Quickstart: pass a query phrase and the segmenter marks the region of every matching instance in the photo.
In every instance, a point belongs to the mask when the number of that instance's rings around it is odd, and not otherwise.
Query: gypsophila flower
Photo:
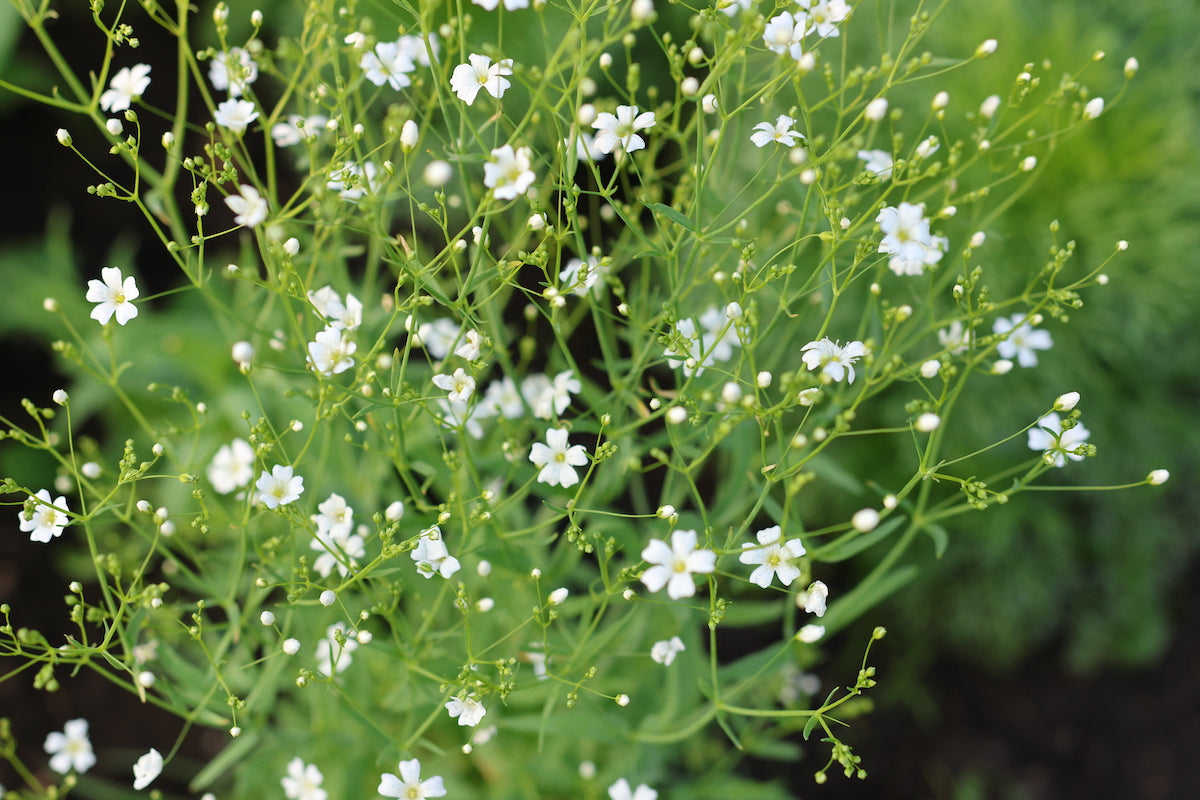
[[[234,219],[235,223],[250,228],[254,228],[266,219],[268,212],[268,204],[266,199],[261,196],[255,187],[248,185],[241,185],[239,194],[231,195],[225,198],[224,202],[236,215]]]
[[[795,146],[798,139],[803,141],[803,135],[791,128],[795,123],[795,119],[786,115],[779,115],[774,125],[768,122],[761,122],[756,125],[750,139],[757,147],[761,148],[773,141],[779,144],[789,147]]]
[[[306,763],[299,757],[295,757],[287,764],[287,775],[281,779],[281,785],[288,800],[326,800],[327,793],[321,786],[323,779],[323,775],[316,765]]]
[[[29,533],[31,542],[48,543],[51,539],[61,535],[63,528],[71,522],[67,515],[68,507],[64,496],[60,496],[52,501],[48,490],[40,489],[32,497],[39,501],[33,509],[31,516],[27,518],[24,510],[19,515],[19,527],[21,531]]]
[[[504,10],[512,11],[529,7],[529,0],[503,0]],[[471,0],[474,4],[490,11],[496,9],[500,3],[500,0]]]
[[[645,148],[645,140],[635,132],[653,127],[656,123],[655,113],[651,112],[640,113],[637,106],[618,105],[615,113],[601,112],[591,126],[598,131],[594,142],[597,149],[603,153],[610,154],[619,148],[628,153]]]
[[[562,414],[570,404],[572,394],[578,394],[583,387],[571,369],[558,373],[552,380],[540,372],[529,376],[522,382],[520,391],[533,412],[534,417],[548,420]]]
[[[498,199],[505,200],[514,199],[528,189],[535,179],[531,166],[531,150],[527,147],[521,147],[514,151],[510,144],[491,151],[491,159],[484,164],[484,185],[493,190],[493,195]]]
[[[318,644],[315,656],[318,671],[322,674],[331,677],[335,674],[343,672],[352,662],[351,653],[358,648],[359,644],[356,638],[349,633],[344,623],[337,622],[327,628],[326,635]]]
[[[434,386],[448,392],[448,400],[452,403],[465,403],[475,390],[476,383],[473,377],[469,376],[463,368],[457,368],[452,375],[438,374],[431,379]]]
[[[825,627],[820,625],[812,624],[807,624],[800,629],[796,636],[799,641],[807,643],[814,643],[823,637],[825,632]]]
[[[678,653],[683,652],[686,648],[682,640],[679,636],[674,636],[669,640],[662,640],[655,642],[651,649],[650,653],[652,660],[665,666],[671,665]]]
[[[456,66],[452,74],[450,84],[452,89],[461,100],[469,105],[473,103],[480,89],[484,89],[495,98],[500,99],[507,88],[511,87],[511,82],[502,76],[512,75],[513,59],[503,59],[493,64],[489,56],[477,54],[469,54],[469,62]]]
[[[271,135],[277,147],[289,147],[299,144],[303,141],[315,139],[325,128],[328,118],[322,115],[304,116],[293,114],[287,116],[286,120],[276,123],[271,130]]]
[[[310,545],[311,549],[320,553],[313,563],[313,570],[323,578],[328,577],[335,568],[343,578],[347,575],[355,559],[364,558],[366,554],[364,538],[360,535],[352,533],[350,529],[337,529],[325,530],[318,528]]]
[[[803,10],[796,13],[797,24],[803,17],[804,35],[815,33],[820,38],[838,37],[840,33],[837,24],[845,20],[850,15],[850,9],[845,0],[797,0]]]
[[[48,734],[44,742],[44,750],[50,756],[49,765],[52,770],[64,775],[73,770],[83,774],[97,762],[88,735],[88,721],[81,718],[65,722],[64,732],[53,732]]]
[[[151,748],[148,752],[141,756],[133,767],[134,781],[132,787],[136,790],[144,789],[160,775],[163,765],[163,760],[161,754],[155,748]]]
[[[961,320],[954,320],[947,329],[939,329],[937,333],[939,342],[951,355],[957,355],[966,351],[970,344],[970,332],[966,329]]]
[[[806,612],[819,617],[823,616],[827,610],[828,587],[821,581],[814,581],[807,590],[798,594],[796,598],[796,604]]]
[[[138,100],[147,89],[151,81],[150,77],[151,67],[146,64],[138,64],[131,67],[121,68],[110,81],[109,88],[99,97],[100,109],[110,113],[115,113],[129,109],[133,101]]]
[[[343,372],[351,368],[355,363],[352,357],[357,348],[356,343],[349,338],[345,330],[329,327],[315,334],[314,341],[308,344],[308,361],[319,374],[329,376]]]
[[[391,773],[383,773],[377,791],[380,795],[407,800],[422,800],[446,796],[442,778],[437,775],[422,782],[420,775],[420,762],[417,758],[399,762],[398,768],[399,776]]]
[[[444,705],[450,716],[457,719],[459,725],[473,727],[477,725],[486,714],[486,708],[475,698],[468,695],[453,698]]]
[[[632,789],[629,783],[625,778],[621,778],[608,788],[608,793],[610,800],[657,800],[658,792],[645,784],[639,784],[636,790]]]
[[[383,86],[386,82],[393,90],[399,90],[412,84],[408,74],[416,71],[416,65],[409,52],[400,42],[379,42],[372,50],[362,54],[359,65],[368,81],[377,86]]]
[[[697,549],[697,534],[695,530],[674,530],[671,535],[671,545],[660,539],[652,539],[641,554],[642,559],[652,565],[642,573],[640,579],[651,592],[657,592],[666,587],[668,596],[676,600],[694,595],[695,589],[693,574],[711,573],[715,568],[716,556],[712,550]]]
[[[924,215],[924,205],[902,202],[896,207],[884,207],[875,219],[884,235],[877,251],[889,255],[889,267],[896,275],[921,275],[927,267],[939,262],[949,242],[945,238],[932,235],[929,222]]]
[[[993,324],[993,333],[1005,338],[997,343],[997,353],[1004,359],[1015,359],[1020,366],[1025,367],[1037,366],[1038,361],[1037,350],[1049,350],[1053,345],[1053,341],[1048,331],[1034,328],[1027,314],[1017,313],[1008,318],[997,318]]]
[[[207,469],[207,476],[215,491],[221,494],[227,494],[246,485],[252,480],[255,455],[253,448],[244,440],[236,438],[230,443],[220,447]]]
[[[263,471],[255,484],[258,491],[258,499],[270,509],[291,503],[298,499],[304,490],[302,477],[294,474],[293,467],[279,464],[273,466],[270,473]]]
[[[140,295],[134,276],[122,277],[121,269],[114,267],[105,267],[101,269],[102,280],[89,280],[86,301],[98,304],[89,315],[103,325],[115,316],[117,323],[122,326],[138,315],[138,308],[131,302]]]
[[[588,462],[587,450],[581,445],[568,445],[568,430],[559,428],[548,429],[546,436],[546,444],[535,442],[531,448],[529,459],[534,465],[541,468],[537,478],[539,482],[554,486],[571,487],[579,482],[579,477],[574,467],[585,466]]]
[[[317,290],[308,292],[308,298],[317,312],[324,320],[328,328],[350,331],[354,331],[361,325],[363,308],[361,302],[352,294],[347,294],[343,302],[342,297],[329,286],[324,286]]]
[[[864,170],[876,175],[882,180],[890,179],[894,164],[894,160],[889,152],[881,150],[860,150],[857,154],[858,159],[865,161]]]
[[[806,551],[800,540],[793,538],[783,543],[780,525],[775,525],[757,532],[756,536],[758,543],[743,543],[743,549],[739,559],[741,563],[757,565],[749,577],[751,582],[763,588],[768,588],[776,575],[784,586],[788,586],[801,575],[801,571],[792,561],[804,555]]]
[[[217,53],[211,60],[208,76],[214,88],[220,91],[228,90],[229,97],[239,98],[246,90],[249,84],[253,83],[258,77],[258,67],[251,54],[242,47],[234,47],[227,52]]]
[[[856,360],[866,354],[865,345],[860,341],[853,341],[842,347],[827,337],[820,340],[810,342],[802,348],[804,362],[809,371],[820,370],[822,379],[831,382],[840,382],[844,376],[848,378],[848,383],[853,383],[855,376],[853,364]]]
[[[595,286],[600,278],[608,272],[607,266],[603,260],[593,255],[583,259],[576,258],[570,259],[560,272],[559,277],[559,282],[564,291],[569,291],[579,296],[584,296]]]
[[[417,546],[410,554],[420,573],[427,579],[438,573],[444,578],[448,579],[460,569],[460,563],[457,559],[450,555],[442,537],[439,525],[434,525],[420,532]]]
[[[316,525],[319,532],[339,536],[344,536],[350,533],[353,528],[353,508],[348,505],[343,497],[336,493],[331,493],[327,499],[317,506],[319,513],[311,518]]]
[[[230,98],[218,105],[214,114],[214,120],[216,124],[229,130],[235,134],[242,134],[250,124],[259,118],[259,113],[252,102]]]
[[[1081,461],[1085,456],[1075,451],[1088,440],[1090,433],[1082,424],[1077,422],[1073,427],[1064,430],[1062,420],[1057,413],[1051,412],[1040,418],[1028,432],[1028,447],[1033,450],[1043,451],[1046,461],[1059,468],[1064,467],[1068,458],[1074,461]]]
[[[767,21],[763,34],[763,40],[768,49],[779,54],[787,54],[798,61],[803,57],[802,40],[805,32],[805,28],[803,12],[793,13],[784,12],[779,14]],[[798,18],[802,21],[797,25]]]

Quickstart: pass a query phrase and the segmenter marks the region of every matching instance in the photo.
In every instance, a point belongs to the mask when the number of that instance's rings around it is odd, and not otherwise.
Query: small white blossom
[[[658,792],[645,784],[640,784],[634,790],[625,778],[621,778],[608,788],[608,795],[611,800],[657,800]],[[627,702],[618,704],[625,705],[629,704],[627,695],[621,695]]]
[[[475,390],[476,383],[473,377],[469,376],[463,368],[457,368],[452,375],[438,374],[433,377],[432,382],[438,388],[449,392],[448,399],[451,403],[465,403]]]
[[[163,767],[163,760],[161,754],[155,748],[151,748],[148,752],[140,757],[133,767],[134,781],[132,787],[136,790],[144,789],[160,775]]]
[[[750,138],[756,147],[761,148],[773,141],[778,144],[790,147],[795,146],[798,139],[803,141],[803,136],[797,131],[792,129],[796,119],[786,115],[779,115],[774,125],[768,122],[760,122],[754,128],[754,132]]]
[[[354,366],[353,356],[357,347],[356,343],[348,338],[345,330],[329,327],[315,334],[314,341],[308,344],[308,361],[319,374],[329,376],[343,372]]]
[[[382,775],[377,791],[380,795],[407,800],[423,800],[445,796],[446,792],[441,776],[435,776],[422,781],[420,775],[420,762],[417,758],[399,762],[398,769],[399,775],[388,773]]]
[[[458,65],[453,71],[450,82],[451,88],[461,100],[469,105],[473,103],[480,89],[484,89],[495,98],[500,99],[512,83],[503,76],[512,75],[513,59],[503,59],[493,64],[489,56],[477,54],[469,54],[469,62]]]
[[[220,126],[228,129],[235,134],[242,134],[250,124],[259,118],[259,113],[252,102],[230,98],[218,105],[214,115],[214,121]]]
[[[1054,344],[1048,331],[1032,327],[1027,314],[1017,313],[1008,318],[998,318],[993,325],[993,333],[1005,338],[997,343],[997,353],[1004,359],[1016,359],[1018,364],[1023,367],[1035,367],[1038,362],[1037,351],[1050,349]]]
[[[783,542],[780,526],[776,525],[756,532],[757,544],[747,542],[742,544],[742,552],[739,558],[740,563],[757,565],[748,579],[762,588],[768,588],[776,575],[784,586],[788,586],[801,575],[801,570],[792,562],[806,553],[801,540],[793,538]]]
[[[24,510],[19,515],[19,527],[22,532],[29,533],[31,542],[47,543],[53,538],[60,536],[63,529],[71,522],[66,512],[69,510],[65,499],[62,495],[52,501],[48,490],[40,489],[32,497],[38,501],[28,519]]]
[[[828,588],[822,581],[814,581],[807,590],[797,595],[796,604],[806,612],[821,618],[825,613],[827,608]]]
[[[121,269],[114,267],[105,267],[101,269],[102,280],[89,280],[86,298],[87,302],[98,303],[89,316],[103,325],[115,316],[117,323],[122,326],[138,315],[138,308],[131,302],[140,295],[134,276],[122,277]]]
[[[540,468],[537,480],[548,485],[568,488],[580,482],[575,468],[586,465],[588,461],[587,452],[583,445],[568,445],[568,430],[560,428],[552,428],[546,432],[546,443],[536,442],[532,445],[528,460]]]
[[[304,490],[302,477],[295,475],[292,466],[274,465],[270,473],[263,471],[255,484],[259,493],[258,497],[268,508],[273,509],[279,506],[288,504],[297,500]]]
[[[686,648],[682,640],[679,636],[674,636],[669,640],[663,640],[655,642],[650,651],[652,660],[665,666],[671,665],[678,653],[683,652]]]
[[[305,763],[301,758],[295,757],[287,764],[287,775],[281,779],[281,785],[288,800],[326,800],[328,794],[321,786],[323,779],[323,775],[316,765]]]
[[[693,596],[696,590],[692,575],[710,573],[715,569],[716,555],[712,550],[697,549],[697,534],[695,530],[674,530],[671,535],[671,544],[656,538],[651,540],[641,554],[642,559],[652,565],[642,573],[640,579],[651,592],[657,592],[666,587],[668,596],[675,600]]]
[[[247,485],[253,478],[255,455],[253,448],[243,439],[237,437],[231,442],[220,447],[207,469],[207,476],[215,491],[221,494],[227,494]]]
[[[88,735],[88,722],[84,719],[73,719],[65,724],[63,732],[53,732],[47,735],[44,744],[44,751],[51,756],[49,763],[50,768],[60,774],[66,774],[72,770],[81,774],[86,772],[97,762]]]
[[[486,713],[485,707],[476,698],[469,696],[461,696],[454,698],[444,705],[450,716],[457,719],[459,725],[472,727],[477,726]]]
[[[598,132],[595,137],[595,145],[600,152],[608,154],[620,149],[628,153],[645,148],[645,140],[636,132],[653,127],[656,123],[655,113],[649,111],[640,113],[637,106],[618,105],[615,115],[604,111],[598,115],[592,126]]]
[[[894,160],[889,152],[881,150],[860,150],[857,154],[858,158],[865,162],[864,169],[876,175],[882,180],[890,179],[894,164]]]
[[[1058,468],[1065,466],[1067,457],[1074,461],[1081,461],[1085,456],[1075,451],[1086,442],[1091,433],[1079,422],[1064,431],[1062,420],[1057,413],[1051,412],[1041,418],[1028,432],[1028,447],[1033,450],[1043,451],[1047,462]]]
[[[860,341],[849,342],[844,347],[827,338],[807,343],[802,349],[804,363],[809,371],[821,370],[822,379],[831,382],[839,382],[845,376],[852,385],[855,377],[854,362],[866,354],[865,345]]]
[[[239,194],[231,195],[225,198],[224,202],[236,215],[234,219],[235,223],[250,228],[254,228],[266,219],[268,212],[268,204],[266,199],[261,196],[255,187],[248,185],[241,185]]]
[[[444,578],[448,579],[460,569],[460,562],[454,557],[450,555],[441,533],[440,527],[436,524],[420,532],[417,546],[410,554],[420,573],[427,579],[431,578],[434,574],[439,574]]]
[[[484,164],[484,185],[493,190],[493,194],[497,199],[511,200],[524,193],[532,184],[536,177],[531,167],[532,152],[529,147],[521,147],[515,150],[510,145],[491,150],[491,159]]]
[[[251,54],[243,48],[234,47],[230,51],[216,54],[211,61],[208,76],[214,88],[220,91],[228,90],[229,96],[234,98],[239,97],[244,93],[249,84],[253,83],[258,77],[258,67]]]
[[[147,89],[151,81],[150,77],[151,67],[146,64],[138,64],[131,67],[122,68],[114,75],[110,82],[109,87],[100,97],[100,109],[110,113],[115,113],[129,109],[133,101],[138,100]]]
[[[398,42],[379,42],[372,51],[364,52],[360,58],[359,65],[368,81],[377,86],[383,86],[386,82],[393,90],[399,90],[412,84],[408,74],[416,70],[416,65],[407,50]]]

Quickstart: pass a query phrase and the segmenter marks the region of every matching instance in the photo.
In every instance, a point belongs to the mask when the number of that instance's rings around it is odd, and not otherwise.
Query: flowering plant
[[[926,19],[880,35],[841,0],[809,0],[768,19],[751,3],[720,1],[679,26],[649,3],[480,3],[470,16],[422,4],[371,14],[313,0],[299,30],[275,37],[256,11],[243,38],[220,3],[211,47],[193,49],[189,8],[147,0],[144,38],[172,38],[192,81],[161,92],[156,64],[128,66],[136,42],[122,11],[95,9],[108,48],[94,90],[64,68],[70,99],[43,98],[80,117],[110,148],[105,162],[64,129],[57,138],[102,176],[91,193],[138,209],[173,266],[176,290],[153,306],[118,266],[87,284],[93,327],[50,298],[79,387],[119,398],[112,442],[84,438],[65,391],[56,411],[29,403],[32,425],[5,420],[9,442],[43,452],[60,467],[59,498],[12,475],[3,485],[32,542],[91,552],[95,571],[70,584],[72,632],[63,640],[0,628],[0,654],[38,665],[45,686],[86,667],[192,723],[227,730],[232,740],[187,782],[192,790],[255,798],[281,785],[287,796],[496,797],[523,796],[700,797],[713,747],[808,762],[814,776],[867,774],[839,728],[876,680],[865,654],[858,673],[826,675],[826,693],[803,679],[834,646],[868,651],[886,630],[850,628],[918,573],[904,558],[922,535],[945,549],[949,519],[1017,497],[1048,471],[1094,454],[1074,401],[1026,409],[1005,440],[948,453],[941,432],[969,414],[957,404],[968,382],[1002,382],[1013,361],[1033,368],[1057,331],[1123,244],[1099,264],[1075,270],[1063,245],[1017,296],[989,291],[985,228],[1036,176],[1037,157],[1106,110],[1076,78],[1039,91],[1030,75],[1004,101],[944,96],[934,80],[946,70],[984,71],[993,40],[937,59],[917,54]],[[146,354],[135,331],[156,316],[201,315],[209,325],[179,345],[202,353],[218,338],[221,368],[173,385],[161,413],[141,412],[122,362],[181,357]],[[908,460],[860,475],[838,466],[852,441],[909,442]],[[53,740],[52,763],[82,772],[94,762],[85,721]],[[171,770],[170,742],[153,742],[132,768],[137,791]],[[1010,466],[980,479],[971,459],[1002,447]],[[355,745],[296,721],[312,718],[356,727]],[[530,777],[524,765],[548,750],[573,766]],[[727,630],[771,629],[749,654],[732,644]],[[770,797],[768,785],[720,774],[744,798]],[[872,53],[862,65],[831,43],[840,38]],[[25,18],[64,66],[39,13]],[[853,558],[868,566],[857,580],[835,566]]]

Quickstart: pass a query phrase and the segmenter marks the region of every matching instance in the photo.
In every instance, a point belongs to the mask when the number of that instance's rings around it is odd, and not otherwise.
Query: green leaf
[[[885,522],[873,531],[864,534],[856,531],[852,531],[825,545],[810,552],[810,557],[815,561],[830,563],[835,563],[846,560],[871,547],[889,536],[905,521],[905,517],[895,517]]]
[[[666,217],[689,232],[695,233],[699,232],[693,221],[685,215],[672,207],[661,203],[643,203],[646,207],[652,211]]]
[[[935,523],[928,523],[922,527],[933,541],[936,558],[941,559],[948,545],[948,534],[944,527]]]

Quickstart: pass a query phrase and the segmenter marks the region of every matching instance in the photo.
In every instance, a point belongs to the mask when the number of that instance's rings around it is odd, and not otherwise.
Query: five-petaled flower
[[[795,119],[786,115],[779,115],[774,125],[768,122],[761,122],[756,125],[750,139],[757,147],[761,148],[773,141],[779,144],[789,147],[794,147],[798,139],[803,139],[802,135],[791,127],[795,124]]]
[[[460,562],[454,557],[450,555],[442,537],[440,527],[436,524],[420,532],[418,543],[410,555],[417,567],[418,571],[427,579],[438,573],[444,578],[448,579],[460,569]]]
[[[141,97],[148,87],[151,81],[150,77],[151,67],[146,64],[138,64],[131,67],[123,68],[116,73],[110,82],[109,89],[102,93],[99,100],[101,109],[111,113],[115,113],[129,109],[133,101]]]
[[[65,775],[73,769],[79,773],[84,773],[97,762],[88,735],[88,722],[84,719],[74,719],[66,723],[63,732],[53,732],[48,734],[44,742],[45,752],[50,755],[49,765],[52,770]]]
[[[281,785],[288,800],[326,800],[327,792],[320,787],[324,776],[315,764],[307,764],[299,757],[295,757],[287,765],[287,775],[281,779]]]
[[[254,104],[248,101],[231,98],[224,101],[218,105],[214,114],[214,120],[216,124],[227,129],[236,134],[242,134],[249,125],[259,117],[259,113]]]
[[[579,482],[579,478],[574,467],[585,466],[588,462],[587,452],[583,445],[568,445],[568,430],[561,428],[551,428],[546,433],[546,443],[536,442],[532,445],[529,460],[540,468],[537,481],[551,485],[567,488]]]
[[[103,325],[115,316],[117,323],[123,325],[138,315],[138,308],[131,302],[140,295],[134,276],[122,277],[121,269],[114,267],[105,267],[101,269],[102,280],[89,280],[86,301],[98,304],[89,315]]]
[[[1063,421],[1056,412],[1051,412],[1040,418],[1028,432],[1028,445],[1030,449],[1043,451],[1046,462],[1060,468],[1065,466],[1067,458],[1076,461],[1082,460],[1086,456],[1076,451],[1089,440],[1090,432],[1076,420],[1073,426],[1065,429]]]
[[[420,762],[417,758],[399,762],[399,776],[391,773],[383,773],[377,791],[380,795],[407,800],[424,800],[428,798],[444,797],[446,793],[441,776],[435,776],[423,781],[420,777]]]
[[[993,324],[993,333],[1004,337],[997,345],[997,352],[1002,358],[1009,359],[1016,358],[1018,364],[1023,367],[1032,367],[1037,365],[1038,359],[1036,351],[1050,349],[1054,344],[1048,331],[1033,328],[1028,314],[1017,313],[1008,318],[997,318]]]
[[[853,362],[867,353],[862,341],[852,341],[843,347],[826,337],[819,340],[810,342],[802,348],[804,364],[811,371],[820,369],[822,379],[831,382],[839,382],[844,377],[848,377],[848,383],[853,383],[855,376]]]
[[[409,86],[411,81],[407,74],[415,71],[416,65],[409,51],[400,41],[378,43],[373,50],[365,53],[361,56],[359,64],[367,80],[379,87],[386,83],[396,90]]]
[[[656,123],[655,113],[647,111],[639,114],[637,106],[618,105],[615,113],[601,112],[594,121],[592,127],[598,131],[594,140],[594,146],[602,153],[609,154],[619,148],[629,153],[645,148],[645,140],[635,132],[653,127]]]
[[[434,386],[448,392],[448,400],[452,403],[465,403],[475,390],[476,384],[475,379],[466,373],[464,369],[460,367],[455,370],[453,374],[447,374],[441,373],[434,376],[432,380]]]
[[[621,778],[608,788],[608,793],[610,800],[657,800],[658,792],[645,784],[639,784],[636,789],[632,789],[629,783],[625,778]]]
[[[931,233],[929,220],[925,216],[924,205],[902,202],[896,207],[884,207],[875,219],[884,235],[878,247],[878,252],[889,255],[889,267],[895,274],[903,276],[914,276],[922,274],[927,266],[932,266],[940,261],[948,245],[946,237],[935,236]]]
[[[227,52],[217,53],[211,60],[208,76],[215,89],[223,91],[228,90],[229,96],[235,98],[241,96],[249,85],[258,78],[258,67],[250,52],[240,47],[235,47]]]
[[[484,164],[484,182],[486,187],[491,188],[496,199],[510,200],[525,192],[535,180],[535,175],[531,168],[531,150],[527,147],[521,147],[514,150],[511,145],[506,145],[491,151],[491,159]]]
[[[456,66],[451,77],[451,88],[461,100],[469,105],[473,103],[480,89],[484,89],[495,98],[500,99],[512,83],[503,76],[514,74],[512,69],[513,63],[512,59],[503,59],[493,64],[489,56],[477,54],[469,54],[469,62]]]
[[[315,334],[314,341],[308,344],[308,359],[315,371],[324,376],[330,376],[346,371],[354,365],[353,355],[358,347],[344,329],[331,326]]]
[[[34,494],[29,502],[36,500],[36,504],[28,518],[23,510],[19,516],[20,531],[30,533],[31,542],[48,543],[51,539],[60,535],[63,529],[70,521],[65,511],[69,510],[64,496],[60,496],[52,501],[48,490],[42,489]]]
[[[268,204],[266,199],[261,196],[255,187],[248,185],[240,185],[240,194],[234,194],[225,198],[224,202],[236,215],[234,219],[235,223],[250,228],[256,227],[266,219],[268,212]]]
[[[665,666],[669,666],[674,660],[677,654],[687,649],[679,636],[674,636],[669,640],[662,640],[655,642],[650,651],[652,660]]]
[[[757,565],[749,577],[750,581],[763,588],[769,587],[775,575],[785,587],[801,575],[801,570],[792,562],[806,552],[800,540],[794,538],[784,542],[780,526],[776,525],[756,532],[757,544],[747,542],[743,544],[743,551],[739,557],[740,563]]]
[[[298,499],[304,490],[302,477],[294,474],[293,467],[276,464],[270,472],[263,471],[255,485],[259,493],[259,499],[270,509],[291,503]]]
[[[486,709],[476,698],[468,695],[453,698],[444,705],[450,716],[457,719],[459,725],[473,727],[477,725],[486,714]]]
[[[697,549],[697,534],[695,530],[674,530],[671,535],[671,545],[659,539],[651,539],[641,554],[641,558],[652,565],[641,574],[641,580],[651,592],[657,592],[666,587],[668,596],[675,600],[693,596],[696,590],[692,575],[696,573],[711,573],[715,569],[716,555],[712,550]]]
[[[221,446],[207,469],[207,475],[215,491],[221,494],[227,494],[244,486],[252,480],[255,455],[253,448],[243,439],[235,438],[231,443]]]

